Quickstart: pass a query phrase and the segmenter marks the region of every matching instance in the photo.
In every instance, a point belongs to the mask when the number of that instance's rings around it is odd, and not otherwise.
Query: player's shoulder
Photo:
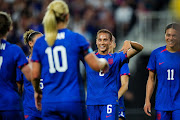
[[[45,42],[45,35],[43,35],[37,39],[36,42],[38,44],[43,43],[41,42]]]
[[[154,50],[153,50],[151,54],[155,54],[162,53],[164,51],[166,51],[166,46],[163,46],[159,47]]]
[[[69,30],[70,33],[76,38],[78,38],[85,39],[85,37],[79,33]],[[79,39],[77,39],[77,40],[78,40]]]
[[[115,56],[121,56],[125,54],[122,52],[116,52],[110,55]]]

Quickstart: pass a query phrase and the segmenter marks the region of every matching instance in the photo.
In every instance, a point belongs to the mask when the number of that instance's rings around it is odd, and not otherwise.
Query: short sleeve
[[[31,61],[34,62],[39,62],[40,60],[38,49],[39,48],[38,45],[38,39],[35,43],[35,44],[33,48],[32,56]]]
[[[13,50],[17,52],[15,54],[14,57],[15,61],[16,60],[18,68],[20,68],[20,69],[24,66],[28,64],[28,62],[24,53],[20,47],[16,46],[14,46]]]
[[[92,48],[91,48],[89,43],[82,35],[78,34],[78,39],[79,43],[78,41],[80,48],[80,52],[83,57],[92,52],[93,52]]]
[[[149,61],[147,67],[147,69],[154,72],[156,69],[156,56],[155,51],[153,51],[150,56]]]
[[[119,52],[121,53],[118,53],[119,58],[122,64],[123,63],[128,61],[128,60],[126,52],[125,55],[123,52]]]
[[[16,81],[18,82],[22,82],[23,80],[23,74],[19,68],[17,68],[16,71]]]
[[[128,68],[128,63],[124,63],[121,68],[120,71],[120,76],[125,75],[130,75],[129,66]]]

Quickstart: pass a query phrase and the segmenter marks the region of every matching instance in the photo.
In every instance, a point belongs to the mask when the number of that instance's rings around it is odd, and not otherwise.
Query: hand
[[[146,102],[144,106],[144,112],[149,116],[151,116],[151,103],[150,102]]]
[[[100,65],[100,69],[101,69],[103,73],[107,73],[109,70],[109,64],[105,58],[99,58]]]
[[[123,45],[121,49],[120,48],[119,52],[123,51],[123,53],[127,53],[128,50],[132,48],[132,47],[129,40],[125,40]]]
[[[41,101],[42,99],[42,93],[34,92],[35,104],[36,108],[41,111],[42,107]]]

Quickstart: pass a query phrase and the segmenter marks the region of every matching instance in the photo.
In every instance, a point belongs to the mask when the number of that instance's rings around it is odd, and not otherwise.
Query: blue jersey
[[[28,115],[37,117],[41,117],[41,112],[36,109],[35,105],[34,94],[34,90],[32,85],[31,82],[26,79],[26,78],[20,70],[18,70],[17,77],[17,81],[23,81],[24,85],[23,96],[23,101],[24,115]]]
[[[105,74],[101,72],[97,72],[93,70],[86,64],[87,80],[87,100],[86,104],[89,105],[101,105],[114,104],[118,104],[118,91],[117,80],[119,80],[119,73],[120,68],[122,65],[127,59],[126,54],[121,53],[123,52],[111,54],[105,55],[100,55],[97,51],[96,56],[99,58],[104,58],[108,61],[109,65],[109,72]]]
[[[67,29],[61,29],[63,30],[58,30],[58,33],[57,38],[53,46],[51,47],[50,48],[45,40],[45,36],[43,36],[37,40],[34,46],[33,50],[32,61],[35,61],[40,62],[41,66],[42,66],[41,70],[41,74],[43,74],[43,82],[44,86],[43,91],[43,96],[42,103],[52,102],[79,102],[83,100],[84,102],[84,91],[82,79],[81,80],[79,69],[79,61],[82,56],[84,56],[90,52],[89,44],[85,39],[84,37],[77,33],[75,33]]]
[[[128,68],[128,63],[124,63],[126,64],[123,64],[120,70],[120,77],[123,75],[130,75],[129,66]],[[119,111],[125,111],[124,98],[124,96],[121,96],[119,100]],[[118,80],[119,84],[118,82],[118,89],[120,89],[121,85],[121,81]]]
[[[162,46],[164,47],[160,47],[154,50],[151,54],[147,68],[149,70],[154,71],[157,75],[157,79],[158,79],[156,96],[155,107],[156,110],[169,111],[173,110],[180,109],[180,53],[178,52],[172,53],[166,50],[166,46]]]
[[[20,96],[18,92],[18,88],[16,82],[16,71],[17,67],[21,68],[29,62],[26,59],[25,55],[21,49],[21,48],[16,45],[10,43],[4,40],[1,40],[0,47],[0,110],[22,110],[22,101]]]

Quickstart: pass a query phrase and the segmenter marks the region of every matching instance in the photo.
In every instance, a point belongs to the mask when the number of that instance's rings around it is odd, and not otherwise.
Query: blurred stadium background
[[[70,9],[71,17],[69,25],[70,29],[81,34],[85,36],[87,40],[91,43],[93,49],[96,49],[95,41],[96,37],[96,32],[100,29],[104,28],[108,29],[113,33],[116,38],[117,46],[117,51],[122,47],[123,41],[127,39],[139,42],[144,45],[144,50],[139,54],[130,60],[130,64],[129,65],[131,73],[128,92],[125,95],[125,100],[126,112],[127,120],[155,120],[154,113],[156,111],[153,111],[153,117],[148,117],[144,114],[143,110],[145,95],[145,91],[146,83],[148,75],[146,68],[151,51],[160,46],[165,45],[164,34],[164,29],[166,25],[170,23],[175,21],[175,20],[169,8],[171,0],[65,0],[68,4]],[[9,42],[19,45],[24,51],[28,56],[29,52],[28,48],[23,42],[23,33],[27,30],[31,29],[39,31],[43,33],[42,19],[44,15],[47,5],[53,0],[0,0],[0,10],[7,12],[11,15],[14,22],[13,25],[13,31],[9,34],[8,39]],[[153,94],[152,101],[152,107],[154,107],[154,95]],[[174,0],[174,4],[178,1],[178,7],[180,0]]]

